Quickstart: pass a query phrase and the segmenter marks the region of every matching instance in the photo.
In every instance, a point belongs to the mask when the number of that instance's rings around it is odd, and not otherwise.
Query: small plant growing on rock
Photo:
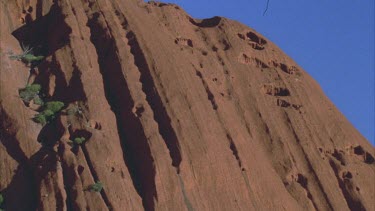
[[[83,126],[84,124],[87,125],[88,119],[86,115],[85,114],[85,106],[83,102],[79,101],[72,104],[70,104],[66,110],[66,113],[68,117],[68,124],[71,125],[79,124],[79,125]]]
[[[73,139],[74,140],[70,142],[70,144],[75,146],[84,144],[86,141],[87,140],[83,137],[77,137]]]
[[[25,62],[26,63],[40,62],[41,61],[44,59],[44,56],[36,56],[32,54],[26,54],[21,60]]]
[[[16,60],[24,62],[26,64],[34,64],[43,60],[44,58],[44,56],[37,56],[33,54],[33,48],[32,48],[28,46],[24,46],[22,45],[23,52],[20,54],[16,55],[11,52],[8,54],[10,55],[9,58],[13,60]]]
[[[60,112],[64,106],[64,103],[63,103],[59,101],[50,101],[52,102],[47,102],[44,107],[44,110],[38,114],[33,118],[34,121],[43,125],[44,125],[53,120],[58,112]]]
[[[41,85],[37,84],[33,84],[31,85],[27,85],[25,88],[19,89],[19,95],[23,102],[27,104],[29,104],[31,100],[32,101],[36,104],[39,105],[43,105],[43,102],[39,95],[39,94],[41,90]]]
[[[79,145],[83,145],[81,144],[85,143],[86,139],[83,137],[78,137],[73,140],[74,144]]]
[[[53,113],[57,113],[57,112],[61,111],[64,106],[64,103],[60,101],[50,101],[52,102],[47,102],[45,106],[46,111],[47,110],[51,110]]]
[[[33,119],[34,122],[42,124],[43,126],[47,124],[47,119],[45,115],[41,113],[36,115],[35,115]]]
[[[103,188],[103,186],[101,182],[99,181],[96,182],[96,183],[89,186],[88,189],[90,192],[101,192],[101,191]]]
[[[34,96],[33,102],[34,104],[42,106],[44,103],[44,102],[40,96],[38,94],[35,98]]]
[[[83,114],[82,108],[77,104],[74,105],[70,108],[67,110],[67,114],[70,115],[75,115],[82,116]]]

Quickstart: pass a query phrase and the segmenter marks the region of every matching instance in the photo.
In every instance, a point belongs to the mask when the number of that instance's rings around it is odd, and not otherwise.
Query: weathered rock
[[[326,97],[317,83],[275,45],[253,30],[237,22],[220,17],[201,20],[193,19],[176,5],[132,0],[16,0],[0,2],[0,57],[0,190],[5,199],[4,208],[9,210],[256,210],[371,210],[374,206],[375,192],[373,182],[375,168],[373,147],[347,120]],[[17,96],[19,88],[25,87],[26,83],[40,83],[45,99],[63,101],[66,109],[44,127],[31,120],[37,112],[27,107]],[[47,57],[40,63],[25,64],[9,58],[8,52],[22,53],[21,45],[33,47],[34,54]],[[98,181],[104,185],[101,192],[90,191],[88,187]],[[78,145],[73,143],[74,138],[85,138],[85,143]]]

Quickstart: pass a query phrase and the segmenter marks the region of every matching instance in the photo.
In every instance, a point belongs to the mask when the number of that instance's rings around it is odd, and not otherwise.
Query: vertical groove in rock
[[[98,60],[103,80],[104,87],[107,100],[112,110],[116,117],[117,127],[117,131],[121,140],[122,146],[124,153],[124,160],[129,170],[134,186],[141,198],[145,210],[154,210],[154,200],[157,196],[155,181],[155,173],[154,160],[152,156],[148,140],[144,133],[142,124],[132,111],[134,106],[134,102],[132,98],[126,81],[122,72],[122,67],[119,61],[116,43],[113,39],[112,35],[106,32],[112,30],[102,25],[97,21],[99,17],[105,20],[105,17],[96,12],[89,20],[88,25],[91,32],[91,41],[95,46],[98,56]]]
[[[308,181],[306,177],[305,178],[302,174],[298,174],[297,177],[296,181],[302,188],[306,190],[306,194],[308,199],[309,199],[316,211],[319,210],[315,201],[314,200],[312,195],[309,189],[308,188],[308,184],[307,186]]]
[[[182,158],[180,150],[179,141],[175,132],[171,124],[171,120],[164,106],[161,98],[158,92],[153,79],[150,68],[147,62],[143,52],[133,31],[129,31],[126,36],[128,39],[128,43],[131,48],[131,52],[134,57],[135,64],[138,68],[141,74],[140,80],[142,83],[142,89],[146,95],[146,99],[153,111],[155,121],[158,123],[159,131],[169,150],[170,155],[172,160],[172,164],[176,169],[178,174],[180,170],[180,165]]]
[[[303,146],[301,144],[300,148],[303,154],[309,169],[318,185],[320,191],[324,197],[325,200],[327,205],[328,205],[331,210],[334,210],[332,206],[332,203],[328,197],[328,196],[322,184],[321,183],[317,174],[312,166],[308,156]],[[296,142],[299,144],[300,144],[300,139],[297,134],[296,130],[295,130],[293,125],[291,121],[287,112],[285,111],[284,113],[290,128],[291,129]]]
[[[63,154],[62,154],[65,149],[66,151],[65,146],[63,150],[61,150],[59,149],[59,156],[61,160],[62,163],[61,168],[62,166],[63,180],[64,186],[66,194],[67,195],[65,203],[66,203],[67,210],[71,210],[78,209],[78,206],[74,205],[73,206],[73,201],[74,201],[72,197],[73,197],[71,193],[71,187],[73,184],[71,175],[73,170],[74,173],[74,169],[69,169],[64,158]],[[60,148],[62,147],[58,147]]]
[[[186,193],[185,186],[182,179],[180,175],[178,175],[178,177],[181,188],[182,193],[184,198],[184,202],[188,211],[193,211],[195,210],[192,205]]]
[[[39,71],[43,72],[43,74],[39,75],[35,78],[35,82],[41,84],[45,87],[49,87],[49,77],[52,73],[56,78],[56,91],[52,97],[48,100],[52,100],[64,102],[65,106],[76,100],[84,100],[85,98],[83,91],[79,85],[81,82],[78,67],[74,61],[72,65],[73,69],[73,74],[68,84],[64,72],[56,59],[56,55],[53,55],[51,62],[46,62],[40,66]],[[49,150],[56,158],[56,164],[59,164],[60,160],[64,162],[64,158],[60,153],[55,151],[54,146],[61,144],[61,138],[65,130],[60,118],[44,126],[38,136],[38,140],[44,145],[38,153],[42,153]],[[56,174],[61,171],[62,181],[62,187],[60,187],[56,184],[55,196],[60,198],[59,201],[56,197],[56,205],[58,210],[68,209],[73,207],[72,202],[73,200],[70,193],[72,187],[67,184],[66,177],[68,169],[63,166],[64,165],[59,165],[54,169],[46,169],[50,172],[56,172]],[[38,161],[43,154],[39,155],[35,155],[36,166],[37,170],[40,164],[42,166],[45,164],[43,159]],[[41,180],[41,184],[43,184],[43,179],[48,180],[48,178],[44,178],[42,174]],[[45,206],[42,199],[40,206]],[[48,157],[52,155],[47,153]],[[65,91],[69,89],[69,93]]]
[[[77,65],[75,56],[73,51],[71,51],[72,56],[73,54],[72,67],[73,69],[71,78],[66,89],[70,91],[66,92],[64,93],[69,93],[69,95],[65,97],[65,101],[68,103],[79,102],[86,102],[87,99],[86,94],[84,91],[83,86],[81,79],[81,72],[78,67]],[[90,173],[92,176],[95,182],[101,181],[94,167],[94,164],[91,158],[86,146],[84,145],[83,144],[81,148],[84,156],[84,158],[89,168]],[[101,196],[108,209],[111,210],[113,206],[108,198],[105,187],[104,188],[100,193]],[[82,131],[75,131],[75,133],[82,133],[84,138],[88,139],[92,136],[90,132],[84,130]],[[86,134],[90,134],[90,135],[86,135]]]
[[[87,149],[86,146],[83,145],[82,147],[82,151],[84,155],[84,156],[89,168],[89,170],[95,182],[96,182],[100,181],[98,176],[96,172],[89,154]],[[109,210],[112,210],[113,205],[112,207],[111,203],[108,198],[106,193],[105,186],[104,188],[101,192],[100,190],[100,194],[104,201],[106,205]]]
[[[215,100],[215,98],[212,92],[211,92],[207,83],[203,77],[201,72],[197,70],[196,69],[196,74],[201,80],[205,90],[207,94],[208,99],[211,103],[213,109],[216,110],[218,109],[218,106]]]
[[[230,79],[230,70],[228,66],[225,63],[223,59],[218,52],[219,51],[214,51],[215,56],[216,56],[218,61],[221,65],[221,68],[223,72],[223,74],[222,74],[225,78],[225,82],[226,88],[235,106],[239,111],[237,114],[240,118],[245,124],[244,125],[250,137],[253,137],[252,133],[249,126],[248,120],[243,116],[244,112],[244,110],[239,101],[239,99],[232,83]],[[212,46],[215,44],[211,42],[211,38],[205,33],[204,29],[200,29],[199,32],[206,46]],[[212,19],[222,20],[220,19],[222,18],[219,17],[215,18]]]
[[[238,151],[236,146],[231,136],[229,135],[231,134],[227,134],[226,136],[230,143],[230,149],[232,150],[233,154],[233,155],[236,159],[238,163],[238,165],[241,170],[242,171],[246,170],[242,168],[242,162],[238,154]]]
[[[72,72],[72,76],[69,81],[69,83],[67,82],[65,74],[56,58],[56,56],[54,53],[50,62],[46,62],[39,66],[39,71],[41,72],[35,79],[34,83],[41,84],[44,88],[47,94],[50,81],[49,80],[51,75],[54,75],[56,80],[56,84],[54,95],[50,97],[49,101],[50,100],[60,101],[64,102],[65,106],[69,105],[69,103],[86,99],[85,95],[82,89],[82,84],[80,80],[80,73],[77,66],[74,61],[72,65],[73,69]],[[66,129],[63,125],[60,118],[50,125],[46,125],[39,134],[38,139],[45,146],[51,148],[57,144],[60,146],[61,144],[61,138],[63,134]],[[63,155],[59,151],[55,153],[63,164],[61,167],[64,189],[66,196],[65,204],[68,210],[73,209],[74,205],[73,204],[74,199],[71,193],[73,188],[70,183],[67,175],[71,174],[72,169],[67,168],[64,163],[66,162]]]
[[[196,69],[193,64],[193,66],[196,72],[196,74],[200,79],[208,96],[208,98],[210,101],[216,116],[217,116],[219,122],[220,122],[222,129],[226,132],[226,136],[229,143],[229,147],[232,152],[232,153],[236,160],[241,171],[243,171],[246,169],[242,168],[242,162],[239,156],[239,154],[236,145],[231,136],[227,128],[225,128],[224,120],[223,118],[217,110],[218,107],[216,103],[213,95],[209,88],[207,83],[204,78],[201,72]]]
[[[345,184],[341,179],[339,173],[340,173],[334,161],[330,159],[329,162],[330,165],[335,175],[339,186],[342,193],[349,208],[354,211],[355,210],[365,211],[366,210],[362,203],[358,200],[355,200],[355,197],[354,199],[346,188]]]
[[[42,146],[38,152],[31,156],[30,160],[34,169],[34,174],[36,179],[36,183],[38,188],[38,206],[37,210],[43,210],[48,209],[52,206],[60,207],[64,207],[65,203],[64,197],[62,196],[65,191],[63,187],[61,188],[58,186],[57,169],[58,154],[50,147],[46,146]]]

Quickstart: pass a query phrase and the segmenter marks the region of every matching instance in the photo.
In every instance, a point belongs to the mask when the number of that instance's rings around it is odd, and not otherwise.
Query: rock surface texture
[[[318,84],[303,70],[274,44],[255,31],[235,21],[219,17],[201,20],[193,19],[177,5],[133,0],[0,0],[1,43],[0,84],[0,190],[4,200],[2,207],[9,211],[40,210],[244,210],[374,210],[375,195],[374,184],[374,149],[325,96]],[[19,98],[19,90],[32,83],[42,85],[41,95],[44,101],[63,101],[64,109],[51,121],[43,126],[31,120],[41,110],[32,103],[26,104]],[[31,47],[33,54],[45,56],[43,61],[27,65],[11,58],[10,54],[21,54],[21,45]],[[89,186],[99,181],[104,185],[101,192],[90,191]],[[84,137],[86,142],[80,145],[71,144],[72,139]]]

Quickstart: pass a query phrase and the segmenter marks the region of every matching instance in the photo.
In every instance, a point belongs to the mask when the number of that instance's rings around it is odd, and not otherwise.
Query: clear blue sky
[[[332,1],[270,0],[268,11],[264,17],[263,13],[267,0],[172,0],[166,1],[178,4],[192,16],[196,18],[206,18],[214,16],[222,16],[239,21],[253,28],[275,43],[309,73],[321,86],[326,94],[355,127],[374,145],[374,121],[375,117],[374,110],[374,30],[374,0],[364,0],[358,1],[348,0]]]

